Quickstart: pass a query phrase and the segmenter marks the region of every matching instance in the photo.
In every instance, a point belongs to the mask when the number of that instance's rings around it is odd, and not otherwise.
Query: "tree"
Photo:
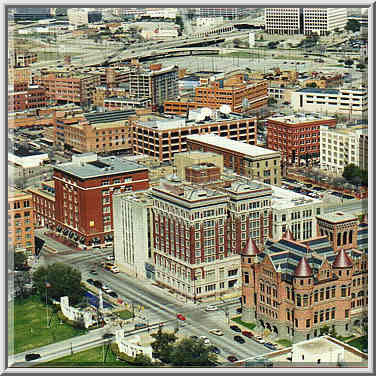
[[[142,354],[137,354],[134,360],[134,364],[138,366],[148,367],[153,366],[153,364],[152,360],[149,356]]]
[[[14,255],[14,268],[15,270],[20,269],[24,267],[26,263],[26,257],[24,253],[22,252],[15,252]]]
[[[348,21],[345,27],[345,30],[355,32],[359,31],[361,27],[360,22],[356,20],[348,20]]]
[[[345,167],[342,176],[349,182],[354,185],[358,185],[362,184],[363,185],[368,186],[368,171],[360,168],[354,164],[350,164],[346,166]]]
[[[154,356],[160,360],[165,363],[169,363],[171,359],[171,355],[174,347],[173,345],[178,337],[173,333],[162,332],[161,326],[156,333],[150,335],[156,340],[151,344],[153,351]]]
[[[364,69],[365,68],[365,64],[360,63],[356,65],[356,68],[360,69]]]
[[[268,105],[271,105],[277,103],[276,99],[272,97],[269,97],[267,101]]]
[[[73,305],[78,303],[83,299],[84,291],[81,285],[81,272],[68,265],[61,263],[55,263],[51,265],[39,267],[33,274],[32,278],[35,286],[42,300],[45,301],[46,295],[50,299],[52,298],[58,300],[63,296],[68,296],[71,304]]]
[[[306,83],[306,87],[316,88],[317,86],[318,85],[314,82],[312,82],[307,84]]]
[[[217,358],[215,354],[211,352],[211,347],[204,344],[203,340],[196,340],[189,338],[184,338],[177,343],[171,355],[171,364],[175,366],[185,367],[190,366],[210,366],[216,362]]]
[[[321,328],[320,329],[320,336],[328,335],[330,330],[329,326],[326,325]]]
[[[235,47],[239,47],[241,43],[241,40],[238,38],[237,38],[233,40],[233,43]]]
[[[354,61],[352,59],[348,59],[344,61],[344,64],[347,65],[353,65]]]
[[[335,28],[334,31],[335,33],[339,33],[340,31],[340,29],[339,28]]]

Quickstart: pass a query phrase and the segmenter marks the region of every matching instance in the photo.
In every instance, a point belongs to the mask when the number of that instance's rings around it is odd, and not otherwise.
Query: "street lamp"
[[[46,293],[46,322],[47,328],[49,328],[48,317],[48,288],[52,287],[51,286],[51,284],[49,282],[45,281]]]

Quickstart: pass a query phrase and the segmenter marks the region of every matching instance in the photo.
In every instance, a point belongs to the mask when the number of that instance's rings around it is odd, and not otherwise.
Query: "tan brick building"
[[[17,252],[25,252],[26,256],[30,256],[35,253],[34,232],[34,213],[33,208],[32,195],[19,190],[12,187],[8,186],[8,247],[15,250]]]

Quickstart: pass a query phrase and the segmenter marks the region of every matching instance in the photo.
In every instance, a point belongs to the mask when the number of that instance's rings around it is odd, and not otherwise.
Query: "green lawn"
[[[14,318],[11,310],[8,311],[9,342],[14,344],[14,348],[12,351],[12,346],[9,346],[9,353],[18,353],[26,351],[70,338],[79,335],[85,334],[86,331],[76,329],[64,323],[60,324],[60,321],[55,313],[50,324],[50,328],[47,328],[47,321],[46,306],[42,304],[38,296],[33,296],[26,299],[14,299]],[[49,306],[48,317],[50,321],[52,310]]]
[[[117,316],[118,314],[120,318],[125,320],[133,317],[132,312],[128,311],[129,310],[125,310],[123,311],[117,312]]]
[[[365,336],[359,337],[355,339],[348,342],[348,344],[357,348],[361,351],[363,351],[363,349],[367,349],[368,351],[368,337],[367,335]]]
[[[282,339],[275,341],[282,346],[287,347],[288,347],[292,346],[292,342],[289,340],[285,339]]]
[[[135,367],[135,366],[123,361],[118,361],[113,353],[110,348],[106,346],[99,346],[94,348],[70,355],[48,362],[38,365],[37,367],[102,367]],[[107,359],[104,363],[104,356]]]
[[[249,323],[242,321],[240,316],[236,317],[231,319],[231,320],[241,325],[250,329],[251,330],[257,325],[254,323]]]

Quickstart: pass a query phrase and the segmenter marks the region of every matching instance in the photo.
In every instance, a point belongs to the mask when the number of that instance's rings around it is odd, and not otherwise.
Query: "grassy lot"
[[[14,299],[14,317],[10,310],[8,314],[8,325],[10,329],[13,325],[13,330],[9,330],[9,341],[13,341],[14,347],[13,353],[18,353],[26,351],[70,338],[79,335],[85,334],[86,331],[76,329],[64,323],[60,324],[60,321],[55,314],[50,322],[50,328],[47,328],[47,321],[46,306],[42,304],[38,296],[33,296],[26,299]],[[48,317],[50,321],[52,310],[49,306]],[[12,348],[10,345],[9,352],[12,353]]]
[[[242,321],[240,316],[236,317],[231,319],[231,320],[241,325],[250,329],[251,330],[257,325],[254,323],[249,323]]]
[[[120,318],[125,320],[133,317],[132,312],[127,311],[129,310],[125,310],[123,311],[117,312],[117,316],[118,314]]]
[[[286,339],[282,339],[275,341],[282,346],[287,347],[288,347],[292,346],[292,342]]]
[[[348,344],[357,348],[361,351],[363,351],[363,349],[367,349],[368,351],[368,337],[367,335],[365,336],[359,337],[355,339],[348,342]]]
[[[77,353],[47,362],[37,366],[38,367],[62,367],[60,368],[69,367],[134,367],[136,366],[131,365],[126,362],[116,360],[116,357],[108,346],[99,346],[94,348]],[[103,361],[105,355],[106,360],[104,363]]]

